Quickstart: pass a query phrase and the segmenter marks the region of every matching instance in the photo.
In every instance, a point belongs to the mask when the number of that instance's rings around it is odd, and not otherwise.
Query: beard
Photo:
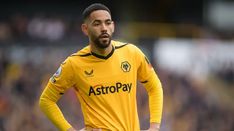
[[[107,46],[108,48],[111,42],[111,36],[109,34],[105,33],[100,35],[95,39],[93,40],[95,41],[93,41],[96,46],[97,47],[103,49],[107,48]]]

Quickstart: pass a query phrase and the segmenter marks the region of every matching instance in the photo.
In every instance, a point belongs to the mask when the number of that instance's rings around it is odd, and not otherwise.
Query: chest
[[[133,58],[131,57],[120,57],[116,56],[106,60],[102,60],[98,61],[90,60],[83,61],[81,65],[75,65],[77,66],[75,70],[77,87],[81,90],[88,93],[97,91],[99,93],[123,92],[129,92],[136,81],[137,69],[136,64]]]

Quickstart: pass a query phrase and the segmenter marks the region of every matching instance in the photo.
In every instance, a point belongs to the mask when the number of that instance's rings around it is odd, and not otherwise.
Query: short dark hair
[[[84,21],[88,18],[86,17],[90,17],[89,16],[93,11],[100,10],[104,10],[108,12],[109,12],[110,16],[111,14],[111,13],[108,7],[103,4],[99,3],[96,3],[92,4],[86,8],[85,9],[82,14],[83,20]]]

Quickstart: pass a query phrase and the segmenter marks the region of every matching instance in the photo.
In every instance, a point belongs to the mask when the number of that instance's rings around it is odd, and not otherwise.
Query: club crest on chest
[[[129,72],[131,68],[131,66],[128,61],[125,61],[121,63],[121,68],[123,71],[124,72]]]

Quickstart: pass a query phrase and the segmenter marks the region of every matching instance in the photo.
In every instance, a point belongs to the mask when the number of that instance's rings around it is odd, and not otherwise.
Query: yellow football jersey
[[[132,44],[127,44],[112,40],[112,50],[110,54],[106,56],[101,56],[90,51],[90,46],[86,47],[74,54],[70,56],[63,62],[48,84],[48,88],[53,88],[59,93],[55,93],[52,95],[62,95],[67,89],[72,87],[75,88],[78,98],[80,102],[86,126],[96,128],[100,128],[103,130],[136,131],[140,130],[137,108],[136,94],[137,80],[141,81],[142,83],[146,83],[151,76],[155,73],[153,69],[144,54],[137,47]]]

